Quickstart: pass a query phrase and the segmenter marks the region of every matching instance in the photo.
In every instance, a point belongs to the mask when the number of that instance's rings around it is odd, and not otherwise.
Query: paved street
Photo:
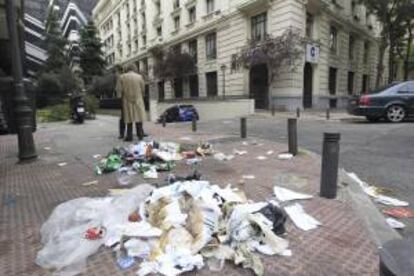
[[[196,144],[200,141],[212,141],[216,150],[230,154],[234,149],[247,150],[249,154],[237,157],[229,162],[220,162],[212,158],[205,158],[197,168],[207,180],[224,187],[229,183],[236,184],[245,191],[248,198],[257,201],[269,199],[275,184],[314,195],[313,199],[301,202],[308,213],[320,221],[323,226],[308,232],[300,231],[288,220],[287,227],[289,243],[294,255],[290,257],[262,257],[267,275],[351,275],[378,275],[378,254],[376,246],[363,222],[355,212],[353,203],[341,187],[336,200],[330,200],[318,197],[320,164],[313,154],[302,154],[291,160],[282,161],[275,158],[276,153],[283,152],[287,145],[255,138],[247,139],[249,145],[244,145],[240,139],[219,133],[191,132],[187,124],[170,125],[166,128],[152,124],[146,124],[146,131],[151,134],[149,138],[161,141],[176,141],[187,144]],[[92,168],[94,161],[93,155],[106,153],[114,146],[122,144],[116,137],[117,117],[99,116],[98,120],[88,121],[82,125],[74,125],[66,122],[46,124],[40,124],[35,136],[39,155],[38,161],[20,165],[16,165],[16,136],[0,136],[0,191],[3,207],[0,213],[2,224],[0,224],[0,275],[50,275],[34,263],[36,254],[41,247],[39,229],[55,206],[70,199],[81,197],[93,197],[107,195],[107,188],[119,188],[116,179],[116,173],[95,176]],[[118,269],[110,249],[101,249],[97,254],[90,258],[85,275],[135,275],[137,266],[125,272]],[[217,275],[252,275],[251,271],[242,269],[229,264]],[[193,170],[181,161],[173,171],[179,175],[185,175]],[[245,174],[254,174],[255,178],[240,183],[240,177]],[[204,269],[187,275],[211,275],[211,271]],[[82,185],[93,180],[99,180],[97,185]],[[143,183],[149,181],[137,176],[136,183]],[[168,173],[162,173],[156,182],[164,180]],[[264,161],[257,158],[261,155],[269,157]],[[268,154],[269,150],[275,151],[273,155]],[[65,165],[59,166],[63,161]]]
[[[323,132],[340,132],[342,136],[341,147],[340,166],[349,171],[355,172],[364,180],[376,185],[393,189],[396,197],[414,204],[414,121],[397,124],[383,122],[379,123],[369,123],[362,119],[353,120],[349,118],[343,121],[337,120],[327,121],[321,116],[313,116],[298,121],[298,138],[300,147],[316,152],[321,154]],[[257,114],[248,119],[248,135],[276,141],[283,143],[287,143],[286,119],[287,115],[283,113],[274,117],[267,114]],[[238,135],[239,131],[239,121],[235,119],[200,123],[199,129],[210,131]],[[402,234],[414,233],[414,220],[404,220],[408,226]],[[331,115],[335,118],[335,114]]]

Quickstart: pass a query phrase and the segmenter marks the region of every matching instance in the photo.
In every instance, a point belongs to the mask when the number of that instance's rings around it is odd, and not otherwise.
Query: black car
[[[369,92],[366,94],[351,97],[348,104],[348,113],[359,116],[365,116],[370,121],[378,121],[383,118],[384,118],[391,122],[400,122],[410,116],[414,116],[414,81],[403,82],[393,83]]]

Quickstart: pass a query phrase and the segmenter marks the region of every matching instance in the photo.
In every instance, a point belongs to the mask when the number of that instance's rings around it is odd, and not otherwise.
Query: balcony
[[[271,0],[246,0],[244,1],[239,1],[241,2],[237,7],[238,10],[245,13],[252,11],[259,8],[266,7],[270,7]]]
[[[181,12],[181,7],[178,7],[174,8],[175,9],[171,12],[171,16],[176,17],[174,16],[179,16]]]
[[[185,7],[188,9],[195,6],[196,4],[196,0],[189,0],[185,3]]]
[[[162,24],[163,20],[162,16],[161,18],[160,15],[158,15],[154,18],[153,22],[153,26],[156,27],[160,26]]]

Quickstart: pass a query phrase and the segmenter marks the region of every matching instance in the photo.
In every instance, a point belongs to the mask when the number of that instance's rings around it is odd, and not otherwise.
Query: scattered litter
[[[281,153],[283,154],[279,154],[278,157],[279,160],[289,160],[293,158],[294,157],[293,154],[287,153]]]
[[[196,152],[192,151],[184,151],[186,152],[181,152],[182,157],[186,159],[192,159],[196,157]]]
[[[383,204],[389,206],[393,206],[402,207],[407,206],[410,204],[408,202],[404,201],[391,197],[383,195],[378,192],[381,190],[374,186],[370,186],[370,185],[363,181],[354,173],[347,173],[347,175],[357,183],[366,194],[373,198],[375,202]]]
[[[202,161],[202,160],[198,158],[194,158],[192,159],[187,159],[186,162],[187,165],[192,166],[200,164]]]
[[[384,214],[391,216],[395,218],[414,218],[414,209],[412,209],[401,207],[398,207],[389,209],[383,211]]]
[[[102,155],[100,154],[97,154],[93,155],[93,158],[96,159],[101,159],[102,157]]]
[[[214,153],[213,146],[211,144],[207,143],[202,143],[197,147],[196,152],[197,154],[203,157],[211,155]]]
[[[269,151],[265,154],[270,155],[274,154],[274,151],[271,150]]]
[[[223,161],[229,161],[233,159],[234,159],[234,155],[226,155],[223,153],[216,153],[215,155],[214,153],[214,157],[216,160]]]
[[[105,234],[105,228],[103,227],[95,227],[87,230],[85,234],[85,238],[88,240],[95,240],[102,239]]]
[[[119,267],[123,270],[126,270],[131,267],[135,264],[135,259],[133,257],[129,256],[125,255],[127,256],[121,256],[117,258],[117,263]]]
[[[58,163],[59,168],[60,167],[63,167],[67,165],[67,162],[61,162],[63,163]]]
[[[180,140],[185,141],[191,141],[194,140],[190,137],[181,137]]]
[[[283,211],[275,202],[249,202],[243,192],[230,186],[223,188],[205,181],[181,181],[156,189],[144,184],[132,189],[111,190],[111,194],[119,194],[104,198],[81,198],[69,201],[58,206],[43,226],[41,232],[43,248],[37,255],[36,263],[44,268],[53,269],[58,273],[77,274],[85,271],[87,258],[98,251],[101,246],[111,247],[115,252],[117,265],[124,270],[132,267],[139,257],[142,261],[137,275],[159,274],[164,275],[178,275],[190,271],[202,269],[207,263],[211,270],[220,271],[227,260],[246,268],[252,269],[256,275],[264,275],[264,266],[257,252],[268,255],[290,256],[289,241],[279,236],[285,233],[286,216]]]
[[[245,155],[249,152],[245,151],[242,151],[235,149],[233,151],[234,155],[239,155],[240,156]]]
[[[314,196],[311,195],[295,192],[291,190],[284,188],[276,186],[274,188],[274,193],[277,199],[282,202],[294,200],[299,200],[310,199]]]
[[[303,208],[300,204],[297,203],[290,206],[285,207],[286,212],[292,220],[297,227],[305,231],[308,231],[316,228],[321,225],[321,223],[311,216],[306,213],[305,212]]]
[[[242,143],[243,146],[248,146],[249,144],[249,143],[245,141],[243,142]]]
[[[130,169],[127,167],[122,167],[124,168],[120,168],[117,173],[117,180],[119,185],[123,186],[127,186],[131,184],[132,178],[130,174],[128,173]]]
[[[51,150],[51,147],[44,147],[44,150],[49,151]]]
[[[252,180],[256,178],[254,175],[244,175],[243,174],[242,179],[248,180]]]
[[[406,227],[407,226],[403,223],[393,218],[387,218],[386,221],[389,226],[394,229],[402,229]]]
[[[109,189],[108,192],[109,192],[109,196],[117,196],[122,195],[128,192],[130,190],[128,189]]]
[[[82,184],[82,186],[90,186],[97,185],[99,182],[96,180],[88,182]]]
[[[265,156],[259,156],[255,159],[262,160],[266,160],[269,158]]]
[[[156,168],[153,166],[148,170],[143,173],[143,178],[146,179],[158,179],[158,174]]]

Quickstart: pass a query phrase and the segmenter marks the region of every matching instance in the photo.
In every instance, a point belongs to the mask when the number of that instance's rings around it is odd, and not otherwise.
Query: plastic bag
[[[136,210],[153,189],[151,185],[141,185],[120,196],[103,198],[82,198],[76,199],[63,203],[56,207],[49,218],[43,225],[41,229],[41,241],[44,246],[38,253],[36,263],[40,266],[47,269],[56,269],[59,275],[75,275],[81,273],[85,270],[87,258],[98,251],[99,247],[108,242],[108,239],[117,240],[117,225],[127,222],[129,214]],[[84,237],[87,230],[94,227],[105,227],[106,233],[102,239],[93,240],[89,240]]]

